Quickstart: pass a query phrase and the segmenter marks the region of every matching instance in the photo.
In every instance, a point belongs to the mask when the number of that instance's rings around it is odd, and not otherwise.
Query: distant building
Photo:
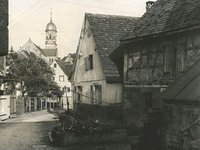
[[[71,54],[73,53],[69,53],[68,56],[63,57],[62,60],[64,62],[69,65],[75,64],[74,63],[76,57],[76,54],[75,53]]]
[[[47,58],[45,54],[42,49],[38,46],[29,38],[29,40],[20,48],[20,52],[24,53],[23,52],[25,51],[30,53],[31,52],[35,54],[36,54],[36,56],[40,57],[46,60],[47,60]]]
[[[67,109],[68,105],[67,107],[67,102],[69,102],[69,109],[73,109],[72,90],[71,92],[71,83],[68,79],[73,70],[73,62],[72,64],[68,64],[65,62],[59,59],[55,59],[51,65],[51,68],[53,68],[55,74],[54,76],[54,80],[61,88],[63,92],[62,102],[61,103],[63,106],[63,108]]]
[[[45,49],[40,48],[39,46],[32,42],[30,38],[29,39],[20,49],[20,51],[26,51],[35,53],[38,56],[43,58],[50,64],[52,64],[55,59],[57,59],[57,42],[56,44],[57,36],[57,29],[55,24],[53,23],[52,18],[52,12],[51,15],[50,22],[46,25],[45,34],[46,32],[45,45]]]

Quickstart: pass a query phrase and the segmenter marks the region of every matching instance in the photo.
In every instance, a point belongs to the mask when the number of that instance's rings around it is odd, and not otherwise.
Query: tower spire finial
[[[50,18],[50,22],[52,22],[52,10],[54,9],[51,8]]]

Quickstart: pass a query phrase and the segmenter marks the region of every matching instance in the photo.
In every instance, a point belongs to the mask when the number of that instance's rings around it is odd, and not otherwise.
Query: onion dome
[[[52,19],[52,15],[51,13],[51,17],[50,21],[46,26],[46,31],[57,31],[56,25],[53,23]]]

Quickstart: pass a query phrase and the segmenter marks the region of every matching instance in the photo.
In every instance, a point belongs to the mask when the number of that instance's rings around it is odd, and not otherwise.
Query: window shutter
[[[90,68],[90,66],[89,62],[88,57],[86,57],[84,58],[85,64],[85,69],[87,72]]]
[[[89,68],[92,69],[93,69],[93,55],[89,55]]]

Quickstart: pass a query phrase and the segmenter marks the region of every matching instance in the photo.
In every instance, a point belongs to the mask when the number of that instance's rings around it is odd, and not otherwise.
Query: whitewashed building
[[[58,59],[56,61],[55,59],[51,65],[51,68],[53,68],[55,74],[54,76],[54,80],[61,88],[63,92],[63,95],[61,100],[63,107],[63,108],[67,109],[68,108],[67,104],[68,106],[67,102],[69,102],[69,109],[73,109],[72,90],[71,92],[71,83],[68,79],[71,73],[73,68],[73,64],[69,65],[65,62],[61,61],[63,60]]]

